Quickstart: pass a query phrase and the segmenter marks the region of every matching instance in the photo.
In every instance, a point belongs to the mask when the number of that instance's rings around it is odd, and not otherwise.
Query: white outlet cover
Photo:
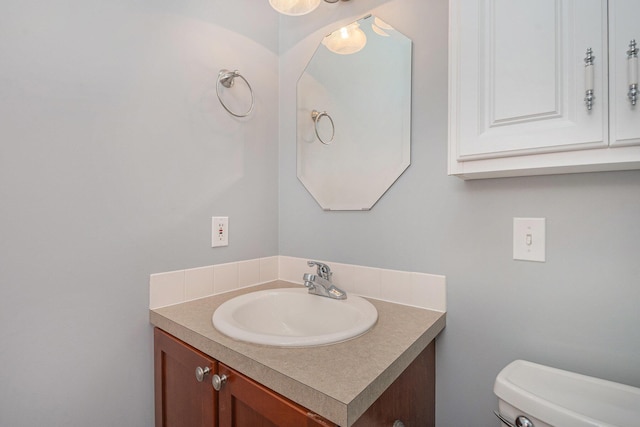
[[[228,242],[229,224],[228,217],[212,217],[212,247],[228,246]]]
[[[546,262],[546,218],[514,218],[513,223],[513,259],[540,262]]]

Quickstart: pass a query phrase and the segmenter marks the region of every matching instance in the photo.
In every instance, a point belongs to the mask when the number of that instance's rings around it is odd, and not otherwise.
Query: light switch
[[[520,260],[542,262],[546,261],[545,247],[546,245],[545,226],[546,218],[514,218],[513,225],[513,260]]]

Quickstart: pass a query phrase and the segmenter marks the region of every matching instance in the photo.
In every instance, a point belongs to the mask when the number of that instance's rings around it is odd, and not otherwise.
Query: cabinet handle
[[[587,108],[587,110],[591,110],[595,99],[594,92],[594,68],[593,64],[595,57],[591,48],[588,48],[586,52],[586,56],[584,60],[585,64],[585,96],[584,100]]]
[[[395,420],[392,427],[405,427],[404,423],[403,422],[399,420]]]
[[[629,89],[628,94],[628,98],[632,106],[635,106],[637,102],[638,92],[638,49],[636,46],[636,40],[632,39],[629,45],[629,49],[627,52],[627,69]]]
[[[198,382],[203,382],[204,378],[211,372],[211,370],[208,366],[203,369],[202,367],[197,367],[195,370],[195,375]]]
[[[224,375],[220,376],[216,374],[214,374],[212,378],[212,384],[213,388],[217,391],[220,391],[222,387],[226,382],[228,378],[227,376],[223,374]]]

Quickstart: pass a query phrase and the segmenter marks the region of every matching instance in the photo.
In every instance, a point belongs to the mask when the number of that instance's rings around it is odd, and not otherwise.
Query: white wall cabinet
[[[633,106],[628,97],[629,83],[636,77],[628,53],[630,41],[635,38],[640,44],[640,0],[450,0],[449,127],[449,174],[469,179],[613,170],[640,169],[640,102]],[[590,110],[585,103],[586,91],[593,88],[593,102]],[[593,65],[586,67],[587,49],[592,51]]]

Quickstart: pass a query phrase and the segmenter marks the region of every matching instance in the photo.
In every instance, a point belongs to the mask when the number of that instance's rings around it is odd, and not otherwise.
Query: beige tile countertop
[[[150,322],[215,359],[244,374],[278,393],[341,426],[350,427],[438,334],[445,326],[445,313],[406,306],[372,299],[368,300],[378,309],[378,321],[369,332],[355,339],[331,345],[302,348],[282,348],[257,345],[234,340],[217,331],[212,324],[212,315],[217,307],[231,298],[249,292],[266,289],[301,286],[290,282],[275,281],[269,283],[166,307],[150,310]]]

